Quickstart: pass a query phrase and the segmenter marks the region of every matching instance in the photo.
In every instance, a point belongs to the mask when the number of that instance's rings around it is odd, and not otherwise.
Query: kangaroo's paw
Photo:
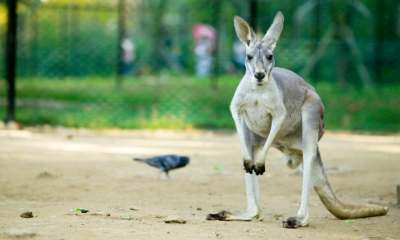
[[[255,171],[256,175],[263,175],[263,174],[265,171],[265,163],[256,163],[255,167]]]
[[[291,217],[286,220],[287,221],[282,221],[284,229],[285,228],[291,228],[304,227],[308,226],[309,222],[309,218],[307,217],[299,216],[295,216],[297,217]]]
[[[250,221],[254,219],[260,220],[261,222],[264,218],[264,214],[263,216],[262,212],[256,213],[252,213],[248,211],[242,210],[230,210],[226,211],[222,211],[216,214],[209,214],[206,216],[206,220],[211,220],[230,221]]]
[[[255,169],[254,164],[252,160],[244,160],[244,167],[246,172],[249,173],[253,173],[251,172]]]

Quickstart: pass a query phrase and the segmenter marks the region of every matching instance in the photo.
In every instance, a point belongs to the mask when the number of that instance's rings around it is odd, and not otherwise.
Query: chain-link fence
[[[233,26],[233,15],[239,15],[253,24],[257,34],[265,33],[277,11],[282,11],[285,17],[285,25],[275,52],[275,66],[291,69],[316,85],[326,107],[337,114],[330,118],[327,110],[328,127],[355,129],[399,129],[398,103],[392,96],[399,92],[388,86],[400,83],[397,77],[400,61],[396,56],[400,49],[400,28],[399,1],[311,0],[292,1],[242,0],[118,0],[109,1],[19,0],[17,8],[17,79],[16,120],[26,125],[44,124],[99,128],[110,127],[133,128],[235,128],[229,112],[229,103],[245,69],[237,59],[237,39]],[[7,12],[5,1],[0,1],[0,53],[3,57],[6,49]],[[203,40],[210,40],[208,73],[200,75],[201,56],[195,50]],[[214,28],[215,35],[196,39],[194,27],[198,23]],[[0,118],[4,119],[6,115],[6,81],[0,81]],[[366,115],[371,103],[377,103],[378,113]],[[0,76],[4,78],[5,62],[0,61]],[[371,93],[353,89],[371,89],[378,88]],[[368,125],[371,117],[376,124]]]

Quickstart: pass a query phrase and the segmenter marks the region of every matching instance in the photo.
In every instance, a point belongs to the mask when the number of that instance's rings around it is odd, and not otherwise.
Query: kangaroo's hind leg
[[[216,214],[208,214],[206,218],[208,220],[224,220],[249,221],[253,219],[263,220],[264,218],[260,202],[260,191],[259,186],[258,177],[254,171],[251,173],[245,173],[246,188],[247,196],[247,210],[230,210],[222,211]],[[243,128],[245,133],[246,146],[250,155],[251,159],[256,159],[260,156],[263,146],[265,142],[265,139],[259,136],[254,133],[244,124]]]
[[[307,93],[305,101],[302,107],[302,123],[301,142],[303,157],[303,179],[301,201],[301,205],[299,210],[295,218],[296,226],[307,226],[309,223],[309,199],[311,182],[313,171],[313,166],[316,161],[316,157],[318,142],[321,132],[321,121],[323,118],[323,108],[321,108],[322,105],[318,96],[312,92]]]

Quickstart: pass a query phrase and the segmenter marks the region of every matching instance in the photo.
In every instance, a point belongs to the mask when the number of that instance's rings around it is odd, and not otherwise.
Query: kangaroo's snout
[[[255,78],[260,81],[261,80],[265,77],[265,73],[260,72],[256,72],[254,75]]]

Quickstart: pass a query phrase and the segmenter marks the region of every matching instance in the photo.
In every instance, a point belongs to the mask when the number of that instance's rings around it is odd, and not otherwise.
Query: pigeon
[[[164,156],[160,156],[146,159],[134,158],[134,160],[143,162],[148,164],[159,169],[159,174],[158,172],[157,178],[160,179],[161,173],[165,171],[167,177],[170,178],[168,172],[171,170],[179,168],[186,166],[189,162],[189,158],[185,156],[169,155],[162,155]]]

